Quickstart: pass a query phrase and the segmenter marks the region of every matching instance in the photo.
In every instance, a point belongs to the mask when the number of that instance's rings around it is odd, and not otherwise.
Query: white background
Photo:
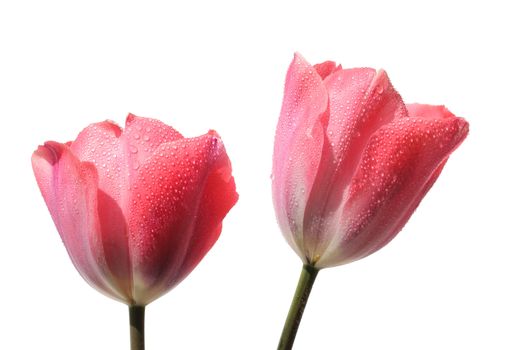
[[[296,349],[525,349],[525,250],[523,165],[524,161],[524,12],[513,2],[384,1],[254,2],[244,1],[174,2],[50,1],[1,1],[0,6],[0,116],[1,120],[0,237],[0,349],[128,349],[127,307],[97,293],[83,281],[70,262],[38,190],[30,165],[31,151],[46,140],[71,141],[87,124],[111,118],[122,125],[128,112],[159,119],[192,137],[213,128],[221,133],[233,164],[240,200],[227,217],[220,240],[196,270],[173,291],[148,306],[146,320],[147,349],[275,349],[300,270],[301,263],[282,238],[275,221],[270,190],[272,143],[281,103],[285,73],[295,51],[301,52],[312,64],[332,59],[346,67],[367,66],[385,69],[405,101],[442,104],[471,123],[471,134],[450,160],[439,180],[400,235],[380,252],[354,264],[321,271],[313,291],[296,340]]]

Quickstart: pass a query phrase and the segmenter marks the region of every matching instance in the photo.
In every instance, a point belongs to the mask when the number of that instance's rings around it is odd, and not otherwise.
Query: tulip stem
[[[301,274],[298,283],[289,311],[281,336],[278,347],[278,350],[288,350],[292,349],[295,337],[306,305],[312,288],[319,270],[313,266],[305,264],[302,268]]]
[[[131,305],[129,308],[130,335],[130,350],[145,350],[144,332],[145,306],[135,305]]]

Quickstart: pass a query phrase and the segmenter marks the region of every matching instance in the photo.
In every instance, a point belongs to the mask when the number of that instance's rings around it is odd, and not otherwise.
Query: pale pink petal
[[[275,137],[273,161],[272,183],[274,204],[279,225],[285,237],[294,250],[300,254],[303,248],[302,238],[304,209],[312,188],[322,154],[325,139],[324,128],[327,122],[327,111],[328,96],[321,77],[313,67],[300,55],[296,54],[289,68],[286,79],[283,103]]]
[[[107,295],[121,301],[128,302],[129,296],[111,272],[106,263],[106,258],[104,254],[104,243],[101,239],[98,212],[98,178],[96,168],[90,163],[82,162],[72,153],[67,145],[54,142],[47,142],[44,146],[40,146],[34,153],[32,159],[33,168],[37,182],[56,226],[73,263],[84,279],[95,288]]]
[[[449,155],[461,143],[468,133],[468,125],[465,120],[455,117],[442,107],[427,106],[423,108],[408,108],[409,113],[416,112],[418,116],[398,119],[380,129],[372,138],[366,150],[358,171],[352,182],[350,195],[338,222],[333,224],[341,229],[336,233],[330,245],[323,254],[318,266],[334,266],[362,258],[378,250],[390,241],[399,231],[409,218],[423,197],[437,178]]]
[[[103,244],[106,264],[116,280],[120,281],[121,287],[128,295],[131,290],[132,281],[131,260],[128,239],[128,229],[130,174],[129,164],[130,154],[126,140],[122,135],[122,129],[116,124],[110,121],[106,121],[89,125],[82,131],[71,145],[71,150],[82,162],[90,162],[96,167],[98,174],[98,210],[100,226],[100,238]]]

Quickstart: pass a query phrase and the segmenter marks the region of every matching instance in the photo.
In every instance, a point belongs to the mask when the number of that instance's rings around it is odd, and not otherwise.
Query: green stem
[[[310,293],[319,270],[312,266],[304,264],[302,269],[298,284],[289,311],[281,336],[277,350],[288,350],[292,349],[295,337]]]
[[[129,308],[130,335],[130,350],[145,350],[144,332],[145,306],[131,305]]]

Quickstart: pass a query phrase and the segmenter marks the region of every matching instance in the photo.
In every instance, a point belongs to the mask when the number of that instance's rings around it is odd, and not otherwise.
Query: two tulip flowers
[[[313,66],[297,53],[287,73],[283,104],[275,139],[272,182],[274,205],[279,225],[286,240],[303,261],[303,272],[281,339],[279,349],[291,349],[302,311],[316,275],[320,269],[347,263],[365,257],[383,247],[399,232],[438,177],[450,154],[468,134],[468,123],[441,106],[405,105],[384,72],[368,68],[344,69],[330,61]],[[37,182],[58,231],[74,265],[85,280],[96,289],[130,306],[131,337],[132,349],[144,349],[143,330],[144,307],[177,285],[192,271],[218,239],[224,218],[238,199],[229,159],[219,135],[213,131],[199,137],[186,138],[170,127],[156,120],[139,117],[129,114],[124,129],[109,121],[93,124],[84,129],[73,142],[61,143],[48,141],[33,153],[32,164]]]

